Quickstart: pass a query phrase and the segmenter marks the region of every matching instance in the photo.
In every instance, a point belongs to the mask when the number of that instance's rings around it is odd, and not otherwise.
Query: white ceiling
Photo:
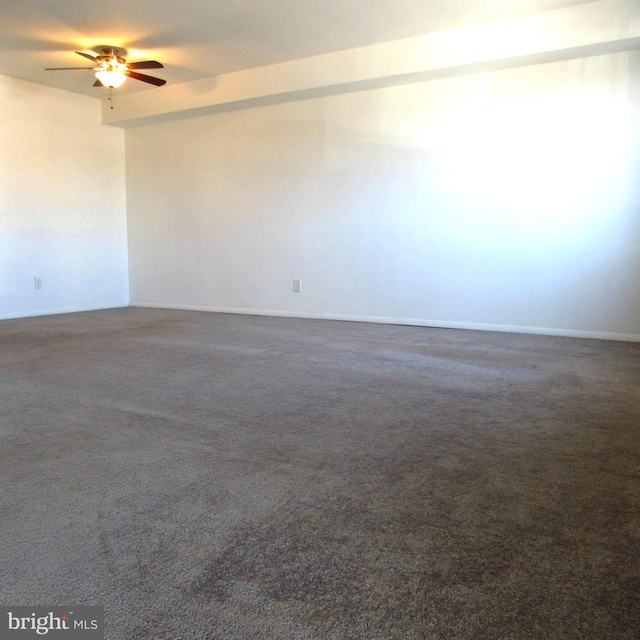
[[[593,2],[597,0],[188,0],[181,4],[173,0],[128,0],[122,3],[98,2],[94,0],[0,0],[0,74],[101,98],[105,89],[93,88],[94,76],[88,71],[44,71],[45,67],[83,67],[90,63],[74,53],[96,51],[102,44],[126,48],[128,61],[155,59],[163,63],[166,69],[143,72],[163,78],[173,84],[320,54],[521,15]],[[119,91],[162,90],[130,79]]]

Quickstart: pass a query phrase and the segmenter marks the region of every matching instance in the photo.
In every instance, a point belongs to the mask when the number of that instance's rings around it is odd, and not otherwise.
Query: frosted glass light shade
[[[121,86],[126,79],[126,76],[122,73],[118,71],[98,71],[95,75],[98,80],[106,87],[111,88],[117,88]]]

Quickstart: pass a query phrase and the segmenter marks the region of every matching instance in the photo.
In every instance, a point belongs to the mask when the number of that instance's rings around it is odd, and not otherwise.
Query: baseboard
[[[465,322],[433,320],[414,318],[403,318],[372,316],[358,316],[338,314],[317,314],[306,312],[220,307],[197,305],[171,304],[140,302],[130,302],[131,307],[140,307],[198,311],[233,314],[299,318],[400,325],[499,332],[528,334],[632,342],[640,342],[640,334],[630,334],[611,332],[576,330],[572,329],[498,324],[475,323]]]
[[[41,309],[5,314],[0,314],[0,320],[18,319],[22,318],[43,316],[94,311],[119,308],[125,308],[131,305],[128,304],[117,303],[102,306],[76,307],[68,307],[49,309]]]

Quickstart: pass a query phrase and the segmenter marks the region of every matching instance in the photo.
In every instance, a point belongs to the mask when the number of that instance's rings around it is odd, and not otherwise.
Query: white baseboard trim
[[[317,314],[306,312],[220,307],[214,307],[199,305],[172,304],[141,302],[130,302],[131,307],[140,307],[198,311],[231,314],[252,315],[341,321],[414,326],[438,328],[502,332],[577,338],[581,338],[631,342],[640,342],[640,334],[630,334],[611,332],[578,330],[570,329],[498,324],[491,324],[434,320],[415,318],[402,318],[371,316],[357,316],[337,314]]]
[[[102,306],[76,307],[69,307],[49,309],[40,309],[4,314],[0,314],[0,320],[7,320],[43,316],[64,314],[85,312],[119,308],[125,308],[131,306],[127,303],[116,303]]]

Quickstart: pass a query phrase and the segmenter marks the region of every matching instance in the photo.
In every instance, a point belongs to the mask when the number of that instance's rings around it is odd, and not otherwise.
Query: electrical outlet
[[[35,276],[34,279],[34,288],[37,289],[42,289],[43,284],[42,277],[38,276]]]
[[[301,293],[301,280],[299,279],[294,279],[293,282],[293,292]]]

